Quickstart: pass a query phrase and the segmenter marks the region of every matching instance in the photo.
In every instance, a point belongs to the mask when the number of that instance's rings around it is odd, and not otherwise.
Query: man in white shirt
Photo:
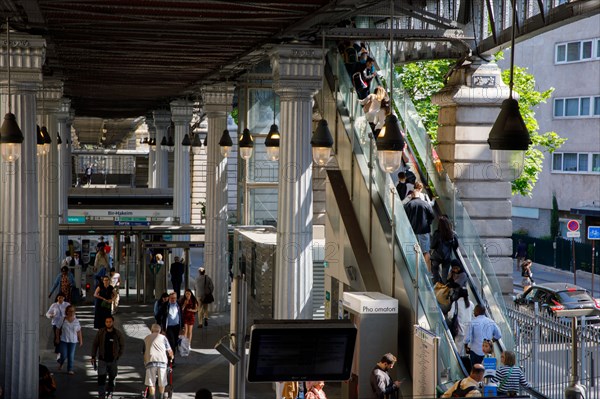
[[[168,340],[164,335],[160,334],[161,328],[158,324],[151,325],[151,333],[144,338],[144,362],[146,370],[145,385],[149,387],[149,399],[162,399],[167,381],[167,366],[168,360],[173,358],[173,352]],[[155,383],[158,379],[158,395],[155,396]]]

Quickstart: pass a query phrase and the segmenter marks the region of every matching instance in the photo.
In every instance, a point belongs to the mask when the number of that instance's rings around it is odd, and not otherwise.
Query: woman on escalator
[[[447,286],[451,288],[465,288],[467,284],[467,276],[463,267],[459,260],[453,258],[450,263],[451,265],[451,269],[448,275],[447,282]]]
[[[449,220],[445,215],[441,215],[438,220],[438,227],[433,235],[431,245],[431,271],[433,275],[433,283],[441,282],[445,285],[447,278],[452,258],[453,252],[458,248],[458,239],[456,233],[453,231],[452,226]],[[440,266],[441,268],[441,277],[440,274]]]
[[[464,340],[466,335],[467,330],[471,322],[473,314],[474,304],[469,300],[468,291],[464,288],[460,288],[458,291],[457,299],[453,302],[448,313],[448,318],[450,321],[449,325],[452,330],[452,327],[454,318],[456,317],[456,330],[453,334],[456,346],[461,356],[465,356]]]

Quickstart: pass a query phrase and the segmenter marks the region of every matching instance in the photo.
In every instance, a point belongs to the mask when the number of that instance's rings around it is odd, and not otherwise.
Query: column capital
[[[36,94],[36,100],[38,112],[45,113],[54,113],[60,111],[62,104],[62,100],[64,83],[59,80],[49,80],[43,82],[39,90]]]
[[[42,66],[45,62],[46,48],[46,40],[41,36],[36,36],[13,31],[10,38],[11,72],[11,84],[14,82],[42,82]],[[2,45],[0,57],[0,80],[7,80],[7,42],[4,38],[1,42]]]
[[[203,90],[203,108],[209,118],[218,117],[223,117],[226,113],[231,111],[231,106],[233,99],[235,87],[229,84],[216,84],[218,85],[206,86]]]
[[[167,110],[156,110],[152,112],[153,118],[152,118],[154,126],[158,129],[166,129],[171,123],[171,112]]]
[[[285,98],[292,97],[296,98],[301,97],[311,97],[322,87],[322,79],[323,67],[322,54],[323,50],[314,46],[300,45],[283,45],[275,47],[271,52],[270,56],[274,82],[273,86],[277,94]]]
[[[496,63],[491,62],[489,63],[475,57],[469,65],[455,70],[451,75],[449,80],[445,87],[439,92],[432,96],[432,102],[437,105],[441,106],[454,105],[473,105],[478,106],[482,105],[495,107],[500,106],[503,101],[509,97],[509,88],[503,81],[501,75],[501,70]],[[516,94],[517,93],[513,93],[513,98]]]
[[[174,123],[188,123],[191,121],[193,110],[193,103],[185,99],[179,99],[171,101],[170,105],[171,111],[171,118]]]
[[[55,114],[59,123],[71,123],[74,116],[71,111],[71,100],[66,98],[62,98],[60,102],[60,105],[58,110]]]

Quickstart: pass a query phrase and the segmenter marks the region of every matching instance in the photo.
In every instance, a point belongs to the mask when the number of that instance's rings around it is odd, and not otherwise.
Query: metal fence
[[[565,390],[569,385],[572,365],[572,337],[571,320],[566,318],[559,318],[538,310],[532,311],[511,303],[507,303],[507,315],[515,334],[515,351],[517,355],[518,363],[524,370],[527,379],[532,385],[534,389],[550,398],[563,398]],[[600,358],[600,326],[588,325],[583,321],[577,328],[578,349],[577,362],[578,373],[581,385],[586,387],[588,399],[600,399],[600,373],[598,369],[598,362]]]

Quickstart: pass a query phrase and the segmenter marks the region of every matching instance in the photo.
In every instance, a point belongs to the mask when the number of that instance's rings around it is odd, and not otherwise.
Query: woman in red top
[[[192,337],[193,327],[195,323],[195,318],[198,311],[199,304],[198,301],[190,289],[186,289],[183,296],[180,300],[180,306],[182,310],[183,316],[183,335],[188,338],[191,344]]]

